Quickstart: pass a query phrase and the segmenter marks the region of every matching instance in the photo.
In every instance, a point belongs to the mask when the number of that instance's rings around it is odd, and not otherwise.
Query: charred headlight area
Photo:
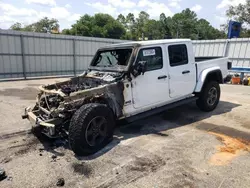
[[[39,94],[38,97],[37,106],[41,109],[45,109],[42,111],[46,111],[44,112],[49,113],[55,111],[60,105],[64,100],[64,98],[57,94],[51,94],[43,92]]]
[[[59,118],[61,110],[63,113],[63,109],[58,110],[60,106],[63,102],[64,104],[64,98],[57,94],[52,94],[40,93],[38,96],[38,100],[36,105],[33,110],[34,114],[39,117],[40,120],[44,121],[51,120],[55,118]],[[65,115],[62,116],[65,117]]]
[[[63,102],[64,98],[57,94],[53,95],[44,93],[41,97],[39,102],[39,106],[45,108],[49,110],[53,110],[53,108],[58,108],[61,102]]]

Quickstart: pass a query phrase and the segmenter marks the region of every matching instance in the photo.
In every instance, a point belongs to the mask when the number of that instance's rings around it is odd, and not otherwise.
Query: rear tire
[[[203,88],[201,92],[198,96],[199,96],[199,98],[196,102],[197,106],[203,111],[207,112],[212,111],[216,108],[219,102],[220,96],[220,88],[219,83],[215,81],[211,81],[211,82],[206,83]]]
[[[115,124],[114,116],[112,111],[110,108],[103,104],[94,103],[90,103],[82,106],[81,108],[76,111],[71,120],[69,128],[69,143],[71,148],[75,154],[80,155],[89,155],[94,153],[100,150],[112,140]]]

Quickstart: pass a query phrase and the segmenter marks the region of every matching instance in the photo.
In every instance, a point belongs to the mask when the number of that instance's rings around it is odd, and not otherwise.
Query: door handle
[[[159,76],[158,79],[164,79],[168,77],[165,75],[161,75],[163,76]]]
[[[191,72],[188,70],[184,71],[183,70],[182,74],[187,74]]]

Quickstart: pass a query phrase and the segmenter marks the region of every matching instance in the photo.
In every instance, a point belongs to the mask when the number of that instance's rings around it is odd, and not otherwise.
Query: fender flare
[[[208,68],[202,71],[201,74],[200,74],[198,79],[197,82],[195,89],[195,93],[197,93],[201,91],[203,86],[205,82],[207,77],[210,73],[219,71],[221,74],[221,70],[219,66],[215,66],[215,67]]]
[[[114,113],[114,115],[118,118],[122,116],[123,116],[124,97],[123,93],[124,89],[124,86],[122,82],[118,82],[115,84],[108,85],[105,87],[105,91],[103,96],[99,98],[101,99],[111,108]]]

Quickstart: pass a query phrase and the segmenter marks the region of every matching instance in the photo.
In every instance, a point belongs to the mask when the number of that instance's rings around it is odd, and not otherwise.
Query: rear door
[[[163,58],[167,55],[162,49],[162,47],[146,47],[139,49],[138,55],[136,61],[136,63],[140,61],[147,61],[147,69],[144,75],[140,75],[132,80],[132,90],[133,102],[134,108],[139,109],[139,108],[156,106],[159,103],[165,102],[165,101],[169,100],[169,88],[167,74],[167,69],[166,58]]]
[[[171,98],[180,98],[189,95],[193,93],[196,82],[196,72],[195,63],[193,59],[192,52],[192,50],[189,54],[187,49],[188,49],[193,46],[186,46],[190,44],[177,44],[171,45],[171,44],[167,46],[167,50],[169,59],[168,58],[169,64],[168,62],[169,76],[169,94]]]

